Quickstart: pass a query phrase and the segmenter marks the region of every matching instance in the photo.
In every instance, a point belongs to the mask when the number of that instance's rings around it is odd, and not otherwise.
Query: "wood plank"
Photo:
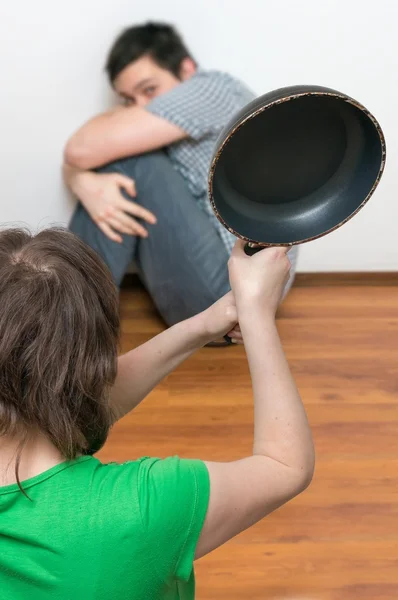
[[[369,286],[394,286],[398,285],[398,272],[396,271],[376,272],[322,272],[301,272],[296,274],[295,285],[308,287],[319,286],[346,286],[350,285]]]

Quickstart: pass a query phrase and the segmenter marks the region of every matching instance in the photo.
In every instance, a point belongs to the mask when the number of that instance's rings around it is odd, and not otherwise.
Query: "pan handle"
[[[254,246],[250,243],[247,243],[244,247],[244,251],[246,255],[251,256],[267,247],[268,246]]]
[[[246,255],[251,256],[260,251],[266,248],[269,248],[273,246],[271,245],[265,245],[259,246],[251,244],[253,243],[248,242],[244,247],[244,251]],[[288,252],[289,250],[290,252],[291,246],[290,245]]]

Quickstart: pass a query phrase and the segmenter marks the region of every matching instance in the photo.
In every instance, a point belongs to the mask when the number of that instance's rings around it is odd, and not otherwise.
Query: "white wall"
[[[121,27],[150,18],[168,20],[178,25],[202,66],[227,70],[244,80],[259,94],[281,86],[299,83],[314,83],[339,89],[362,102],[376,115],[385,132],[388,149],[386,172],[374,197],[361,213],[340,230],[303,248],[300,263],[300,271],[398,270],[398,243],[394,238],[398,231],[398,115],[397,111],[398,95],[398,3],[393,0],[231,0],[198,0],[194,2],[182,0],[69,0],[65,2],[50,0],[15,0],[2,5],[0,25],[0,65],[1,87],[0,104],[1,173],[0,222],[24,222],[35,228],[56,222],[66,223],[73,207],[62,185],[60,174],[61,153],[65,138],[84,120],[107,106],[110,96],[102,69],[105,53]]]

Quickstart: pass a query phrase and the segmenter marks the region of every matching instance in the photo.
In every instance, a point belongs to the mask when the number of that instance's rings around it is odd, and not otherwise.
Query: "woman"
[[[136,600],[194,598],[193,561],[221,545],[305,489],[311,480],[314,463],[314,450],[305,411],[286,362],[275,325],[275,313],[289,273],[289,262],[284,249],[269,249],[247,258],[239,241],[228,263],[232,291],[204,312],[165,331],[147,343],[117,359],[119,325],[117,292],[108,272],[92,250],[67,231],[47,230],[35,236],[19,230],[0,231],[0,498],[0,588],[5,599],[132,599]],[[164,376],[201,346],[226,333],[237,340],[244,339],[253,383],[255,421],[253,454],[236,462],[218,463],[195,460],[143,458],[122,464],[103,464],[92,456],[105,442],[112,423],[134,408]]]

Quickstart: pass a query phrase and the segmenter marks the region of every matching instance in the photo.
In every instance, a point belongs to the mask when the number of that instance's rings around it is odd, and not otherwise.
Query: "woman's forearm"
[[[240,324],[247,354],[253,383],[255,424],[254,429],[254,444],[253,453],[268,456],[289,467],[295,468],[299,472],[312,474],[314,459],[314,450],[311,432],[300,396],[286,360],[273,316],[264,313],[263,309],[250,307],[248,314],[240,314]]]
[[[152,390],[161,380],[192,354],[212,339],[207,335],[203,313],[177,324],[135,349],[119,357],[118,362],[118,373],[115,384],[112,390],[111,403],[117,420],[136,407]]]

